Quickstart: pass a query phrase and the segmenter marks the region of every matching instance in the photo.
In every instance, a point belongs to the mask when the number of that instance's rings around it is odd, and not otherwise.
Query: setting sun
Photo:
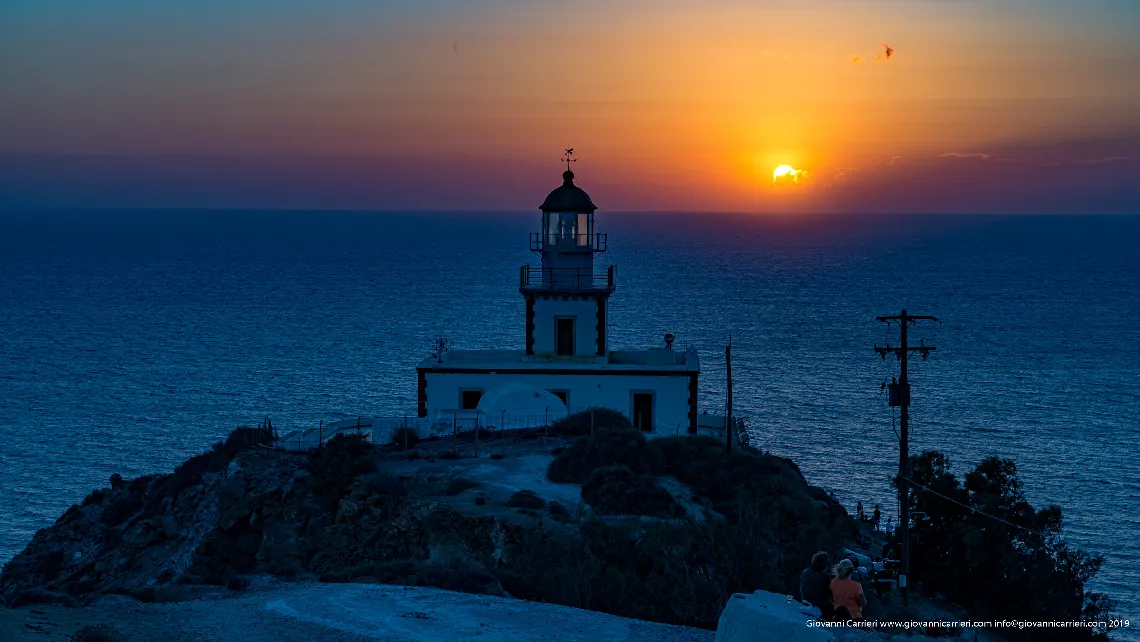
[[[783,164],[775,168],[773,172],[773,183],[775,183],[782,178],[790,179],[794,183],[798,183],[801,174],[806,177],[807,173],[805,170],[799,170],[785,164]]]

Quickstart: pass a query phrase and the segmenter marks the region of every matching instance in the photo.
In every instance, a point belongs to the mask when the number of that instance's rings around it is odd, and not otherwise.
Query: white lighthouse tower
[[[574,183],[574,175],[570,168],[572,148],[566,151],[567,170],[563,174],[563,184],[550,193],[540,207],[542,214],[540,231],[530,234],[530,249],[541,256],[539,269],[524,264],[520,270],[520,292],[526,300],[526,355],[543,358],[568,358],[606,355],[607,302],[615,287],[613,265],[602,271],[595,271],[594,256],[607,250],[606,234],[596,231],[595,215],[596,207],[586,192]]]
[[[597,269],[594,256],[607,251],[607,235],[597,231],[596,208],[589,195],[578,185],[570,168],[572,150],[567,148],[561,185],[549,193],[541,206],[541,229],[530,234],[529,248],[539,256],[539,265],[520,267],[518,288],[525,301],[525,349],[443,350],[418,364],[418,416],[428,418],[471,413],[512,424],[511,417],[529,414],[548,420],[593,407],[604,407],[624,412],[635,426],[650,434],[667,435],[697,431],[698,355],[694,349],[674,350],[672,333],[664,333],[664,345],[640,350],[613,350],[607,344],[607,313],[609,298],[615,292],[614,266]]]

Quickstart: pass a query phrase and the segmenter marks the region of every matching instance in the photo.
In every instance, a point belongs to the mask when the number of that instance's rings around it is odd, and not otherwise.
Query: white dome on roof
[[[478,405],[478,409],[492,416],[503,413],[507,415],[523,415],[548,416],[551,422],[564,417],[568,414],[567,408],[560,398],[548,391],[532,386],[520,383],[506,383],[488,390],[482,397]]]

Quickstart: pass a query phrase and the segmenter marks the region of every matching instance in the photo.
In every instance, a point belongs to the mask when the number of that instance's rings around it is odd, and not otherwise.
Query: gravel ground
[[[243,593],[164,604],[145,604],[120,596],[109,596],[79,610],[43,605],[0,612],[0,640],[63,640],[82,625],[110,623],[132,640],[278,642],[310,640],[412,642],[471,639],[487,642],[572,642],[602,640],[609,642],[711,642],[715,635],[711,631],[651,623],[555,605],[452,592],[429,588],[363,584],[286,583],[260,578],[251,589]]]

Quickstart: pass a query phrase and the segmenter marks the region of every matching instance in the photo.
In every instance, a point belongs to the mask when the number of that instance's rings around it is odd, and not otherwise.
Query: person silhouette
[[[874,529],[878,531],[881,518],[881,514],[880,509],[878,504],[876,504],[873,512],[871,521]]]

